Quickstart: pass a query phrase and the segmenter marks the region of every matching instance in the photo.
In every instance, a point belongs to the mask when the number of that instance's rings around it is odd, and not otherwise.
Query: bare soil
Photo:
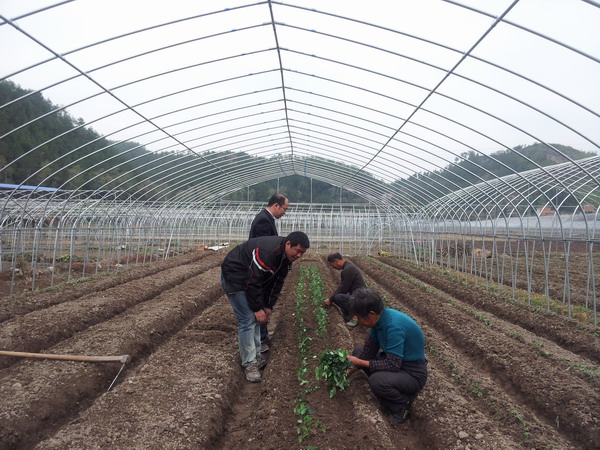
[[[591,244],[584,242],[571,242],[560,245],[537,240],[531,240],[524,243],[520,241],[500,241],[495,244],[478,242],[474,246],[475,251],[462,252],[462,246],[457,252],[451,243],[449,252],[447,243],[442,244],[443,252],[439,249],[435,256],[435,262],[444,269],[448,268],[476,275],[498,283],[545,296],[555,301],[571,305],[592,308],[594,292],[600,292],[600,278],[597,271],[600,266],[600,253],[592,249]]]
[[[368,285],[382,294],[389,305],[413,316],[425,332],[430,375],[428,383],[415,402],[408,422],[393,426],[380,409],[362,372],[352,376],[350,387],[331,398],[316,380],[306,400],[319,424],[301,444],[298,439],[295,407],[301,387],[298,380],[299,358],[295,291],[301,266],[316,265],[325,281],[325,293],[335,290],[340,274],[327,266],[321,254],[307,254],[290,272],[270,326],[272,341],[262,383],[246,383],[240,366],[234,315],[219,284],[222,251],[194,253],[42,293],[0,299],[0,350],[78,355],[130,355],[130,363],[96,363],[0,357],[0,448],[92,449],[97,448],[230,448],[413,449],[471,449],[526,448],[583,449],[600,448],[600,334],[597,329],[513,302],[435,272],[421,270],[393,258],[352,258],[364,273]],[[336,309],[329,309],[326,338],[311,339],[309,370],[314,370],[318,354],[325,349],[351,349],[363,342],[368,330],[361,326],[347,329]],[[315,323],[310,309],[304,323]]]

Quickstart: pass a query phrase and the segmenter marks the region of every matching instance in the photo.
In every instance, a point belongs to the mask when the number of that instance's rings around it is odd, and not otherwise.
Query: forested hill
[[[402,190],[410,186],[411,190],[430,192],[429,198],[436,198],[464,187],[484,181],[518,172],[526,171],[541,167],[563,163],[568,161],[567,157],[574,160],[597,156],[595,152],[584,152],[571,147],[558,144],[550,144],[557,150],[549,149],[546,145],[539,143],[527,146],[518,146],[511,150],[500,151],[490,154],[493,159],[473,151],[460,155],[453,164],[437,171],[415,174],[406,179],[399,180],[394,183],[396,187]]]
[[[38,185],[63,189],[117,189],[123,191],[133,187],[132,192],[143,192],[139,198],[151,198],[154,179],[167,179],[187,164],[199,165],[197,156],[162,152],[154,154],[135,142],[115,142],[102,137],[93,129],[84,125],[83,120],[74,118],[38,93],[33,93],[9,81],[0,81],[0,105],[25,96],[22,100],[0,109],[0,135],[9,134],[0,141],[0,183]],[[408,180],[398,180],[394,184],[401,188],[406,183],[417,184],[428,190],[432,179],[438,180],[436,191],[437,195],[495,176],[511,173],[511,169],[522,171],[536,167],[519,154],[523,155],[542,166],[556,164],[566,160],[542,144],[526,146],[520,146],[511,151],[503,151],[492,154],[501,164],[475,152],[463,154],[453,165],[438,171],[412,175]],[[277,189],[298,202],[340,202],[340,190],[330,184],[294,175],[258,184],[231,194],[227,199],[238,200],[265,201]],[[570,158],[577,159],[594,156],[594,153],[584,152],[563,145],[553,145]],[[193,188],[193,180],[179,185],[166,195],[170,198],[183,190]],[[361,198],[344,190],[341,201],[346,202],[365,202]],[[207,152],[202,154],[205,164],[210,164],[211,159],[220,154]],[[47,114],[47,116],[11,133],[14,128]],[[38,172],[31,174],[31,167],[42,167]],[[341,163],[329,162],[332,166]]]
[[[90,127],[83,126],[83,120],[74,118],[38,93],[23,89],[10,81],[0,81],[0,106],[25,96],[22,100],[0,109],[0,135],[9,134],[0,141],[0,183],[34,185],[64,189],[108,190],[112,189],[136,192],[139,199],[153,198],[155,185],[152,180],[169,179],[188,165],[194,165],[197,173],[202,173],[201,164],[209,166],[212,158],[221,157],[222,154],[207,152],[203,153],[203,162],[197,156],[163,152],[158,154],[147,150],[135,142],[115,142],[102,137]],[[298,201],[310,201],[312,188],[314,202],[339,202],[339,190],[327,183],[316,181],[312,183],[304,177],[292,176],[280,179],[279,189]],[[230,200],[251,200],[264,201],[279,187],[276,180],[244,189],[230,196]],[[162,199],[168,199],[183,191],[193,188],[193,180],[173,187],[168,193],[161,192]],[[343,202],[365,201],[354,194],[344,191]],[[13,129],[46,114],[47,116],[11,133]],[[42,167],[38,172],[31,174],[31,167]],[[250,158],[255,158],[248,155],[241,155]]]

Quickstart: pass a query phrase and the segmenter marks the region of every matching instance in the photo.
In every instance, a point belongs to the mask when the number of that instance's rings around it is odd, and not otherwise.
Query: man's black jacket
[[[285,254],[285,237],[275,236],[266,236],[249,240],[237,246],[229,252],[221,266],[223,278],[224,278],[228,294],[234,292],[245,291],[249,307],[254,312],[264,308],[272,308],[276,302],[291,265]]]
[[[275,219],[270,212],[263,208],[255,217],[251,225],[249,235],[249,239],[264,236],[277,236],[278,234],[277,229],[275,223]]]
[[[331,299],[338,294],[351,294],[357,289],[366,287],[363,277],[359,269],[351,261],[346,261],[342,267],[341,276],[341,282],[338,288],[330,298]]]

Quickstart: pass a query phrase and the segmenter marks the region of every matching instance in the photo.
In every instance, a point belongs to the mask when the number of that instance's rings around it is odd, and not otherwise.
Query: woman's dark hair
[[[294,247],[299,245],[307,250],[310,246],[310,242],[308,236],[304,232],[298,231],[293,231],[286,237],[285,242],[290,241],[291,246]]]
[[[368,317],[370,311],[372,311],[377,314],[381,314],[384,309],[384,303],[378,293],[368,288],[359,288],[352,293],[349,304],[351,314],[364,318]]]

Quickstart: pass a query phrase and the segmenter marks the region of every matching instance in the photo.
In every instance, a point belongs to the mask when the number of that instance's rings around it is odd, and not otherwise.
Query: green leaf
[[[347,360],[348,352],[345,350],[331,350],[322,352],[319,360],[320,364],[316,369],[317,379],[323,379],[327,380],[331,399],[335,394],[337,389],[342,390],[350,384],[348,379],[347,370],[354,366]]]

